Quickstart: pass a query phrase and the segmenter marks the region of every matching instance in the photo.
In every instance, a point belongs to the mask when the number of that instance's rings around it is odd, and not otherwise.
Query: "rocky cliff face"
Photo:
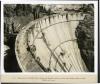
[[[93,72],[94,70],[94,13],[91,7],[90,7],[86,16],[84,19],[84,21],[81,21],[78,26],[76,30],[76,33],[78,45],[80,49],[81,55],[86,64],[88,69],[89,69],[89,71]]]

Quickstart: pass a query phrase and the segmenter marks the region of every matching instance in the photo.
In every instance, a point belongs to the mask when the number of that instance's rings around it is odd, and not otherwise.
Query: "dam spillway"
[[[27,72],[87,72],[88,70],[81,56],[79,48],[78,49],[77,39],[75,35],[75,31],[80,21],[84,20],[85,15],[80,13],[69,13],[65,14],[56,14],[44,17],[31,22],[22,28],[17,36],[15,44],[15,48],[16,56],[18,63],[22,71]]]

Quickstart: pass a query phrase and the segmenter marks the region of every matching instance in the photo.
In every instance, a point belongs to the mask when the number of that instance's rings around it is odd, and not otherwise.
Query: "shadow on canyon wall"
[[[80,22],[77,28],[76,29],[76,35],[78,44],[81,54],[82,57],[85,62],[85,63],[87,67],[90,72],[94,72],[94,16],[93,5],[89,6],[87,6],[86,9],[88,8],[88,12],[85,18],[84,17],[84,21],[80,21]]]

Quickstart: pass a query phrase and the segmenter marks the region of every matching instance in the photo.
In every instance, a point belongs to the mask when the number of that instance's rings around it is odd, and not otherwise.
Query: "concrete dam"
[[[20,67],[23,72],[87,72],[88,70],[82,58],[80,53],[80,49],[78,48],[77,39],[75,35],[75,31],[80,21],[84,20],[85,15],[81,13],[67,13],[63,14],[55,14],[41,18],[31,22],[22,28],[16,38],[15,47],[16,56],[18,63]]]

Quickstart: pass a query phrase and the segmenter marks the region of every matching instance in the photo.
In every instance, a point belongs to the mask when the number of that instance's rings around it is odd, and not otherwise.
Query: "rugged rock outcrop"
[[[85,62],[89,70],[89,71],[93,72],[94,70],[94,16],[93,5],[89,5],[91,6],[87,6],[86,9],[88,10],[84,19],[84,21],[80,21],[80,22],[77,28],[76,29],[76,33],[78,45],[80,49],[81,55]]]

